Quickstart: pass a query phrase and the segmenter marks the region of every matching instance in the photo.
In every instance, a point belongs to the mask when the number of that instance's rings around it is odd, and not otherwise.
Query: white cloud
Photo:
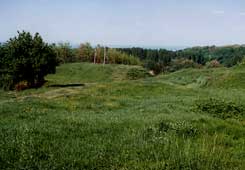
[[[225,14],[225,11],[221,10],[216,10],[212,11],[212,13],[217,15],[221,15]]]

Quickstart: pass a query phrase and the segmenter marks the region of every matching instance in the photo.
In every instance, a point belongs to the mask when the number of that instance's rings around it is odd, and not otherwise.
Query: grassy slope
[[[20,93],[10,92],[0,92],[0,169],[18,169],[22,168],[35,169],[161,169],[244,169],[245,155],[245,121],[244,117],[223,120],[201,112],[195,109],[196,101],[205,99],[214,98],[231,101],[238,103],[245,103],[244,66],[230,69],[221,68],[212,70],[203,69],[199,70],[189,69],[166,75],[134,81],[128,81],[126,75],[129,66],[105,65],[107,66],[88,64],[67,64],[58,68],[57,75],[48,75],[49,84],[85,83],[85,87],[61,88],[50,88],[44,87],[37,90],[28,90]]]
[[[46,78],[49,82],[49,83],[53,84],[76,83],[86,83],[105,82],[118,81],[127,79],[126,75],[128,70],[133,67],[136,68],[140,66],[136,66],[116,65],[105,65],[104,67],[101,65],[97,65],[85,63],[86,64],[77,63],[73,63],[75,64],[66,64],[59,67],[57,69],[58,74],[50,75]]]

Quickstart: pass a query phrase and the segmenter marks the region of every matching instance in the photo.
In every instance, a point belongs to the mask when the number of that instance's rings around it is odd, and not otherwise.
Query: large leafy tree
[[[23,81],[27,82],[28,86],[33,86],[41,82],[44,82],[44,76],[50,73],[55,73],[56,61],[56,56],[54,51],[52,47],[43,41],[40,35],[37,33],[33,36],[28,32],[22,31],[24,32],[18,32],[18,35],[16,37],[12,38],[3,45],[2,50],[0,62],[0,86],[5,89],[14,89],[15,85]]]

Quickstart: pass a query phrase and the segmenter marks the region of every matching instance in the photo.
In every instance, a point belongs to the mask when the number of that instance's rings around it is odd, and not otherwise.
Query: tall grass
[[[106,66],[90,64],[67,64],[58,68],[56,75],[48,76],[49,83],[56,83],[61,84],[79,82],[85,82],[85,87],[51,88],[46,87],[36,90],[28,90],[21,92],[0,92],[0,169],[131,169],[193,169],[208,170],[213,169],[242,170],[245,166],[245,138],[244,115],[239,118],[231,117],[224,119],[196,109],[196,103],[202,100],[206,101],[210,98],[222,99],[229,101],[245,103],[245,97],[242,91],[241,83],[237,82],[227,89],[221,88],[216,84],[210,83],[201,88],[197,86],[189,86],[200,76],[207,76],[206,70],[189,70],[168,75],[131,81],[127,79],[127,73],[132,67],[111,65]],[[243,68],[228,69],[234,76],[243,73]],[[219,68],[217,72],[225,74],[226,70]],[[189,72],[196,73],[192,77]]]

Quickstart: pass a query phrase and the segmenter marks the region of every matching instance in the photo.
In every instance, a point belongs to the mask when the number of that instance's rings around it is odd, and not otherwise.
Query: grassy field
[[[168,74],[134,80],[129,80],[127,73],[131,68],[140,68],[136,66],[110,65],[102,66],[103,65],[83,64],[76,63],[63,65],[57,68],[57,74],[45,77],[48,81],[45,87],[17,92],[6,92],[0,91],[0,169],[124,169],[177,169],[210,170],[214,169],[241,170],[245,169],[245,66],[239,66],[232,68],[200,69],[188,69]],[[53,88],[47,86],[57,84],[71,84],[74,83],[84,83],[82,87]]]

